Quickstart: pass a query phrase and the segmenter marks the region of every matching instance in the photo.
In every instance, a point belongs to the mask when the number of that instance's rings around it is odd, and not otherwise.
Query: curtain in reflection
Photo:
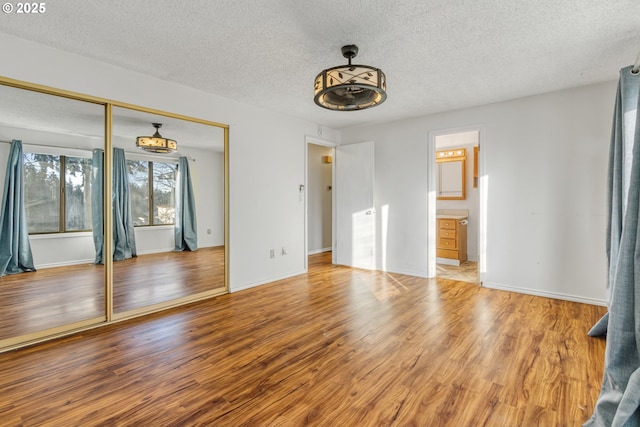
[[[35,271],[33,258],[30,246],[24,201],[24,186],[22,141],[12,140],[7,163],[2,204],[2,210],[0,214],[0,276],[28,271]]]
[[[113,186],[112,190],[113,210],[113,235],[114,241],[113,260],[120,260],[128,259],[137,256],[136,249],[134,230],[130,200],[130,193],[129,189],[127,168],[124,150],[120,148],[113,148]]]
[[[92,179],[91,183],[92,187],[92,225],[93,237],[96,255],[95,256],[95,264],[104,264],[104,258],[103,252],[104,248],[104,183],[103,179],[104,161],[104,151],[101,149],[94,149],[92,157]]]
[[[640,74],[631,74],[631,66],[621,69],[617,93],[609,161],[609,192],[607,250],[609,265],[608,290],[609,294],[608,314],[590,331],[591,335],[606,333],[605,367],[600,395],[593,416],[584,426],[640,426],[640,228],[639,223],[640,203]]]
[[[183,156],[179,158],[177,182],[176,185],[175,222],[175,251],[181,251],[188,250],[193,251],[197,250],[197,226],[195,204],[195,199],[192,186],[188,161],[187,157]]]

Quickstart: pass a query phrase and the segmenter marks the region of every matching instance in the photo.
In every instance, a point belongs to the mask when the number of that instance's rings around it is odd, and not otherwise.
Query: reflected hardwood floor
[[[98,329],[0,355],[0,416],[5,426],[354,426],[579,426],[590,416],[601,384],[605,340],[587,337],[586,332],[607,308],[483,288],[447,279],[427,279],[330,265],[330,252],[310,257],[309,273]]]
[[[33,272],[5,276],[0,278],[0,299],[2,306],[0,313],[0,340],[105,315],[104,266],[92,264],[78,265],[43,269]],[[224,247],[202,248],[194,252],[173,252],[143,255],[127,260],[114,263],[114,312],[120,312],[182,297],[224,286]]]
[[[114,291],[114,312],[118,313],[199,293],[218,288],[224,287],[224,246],[201,248],[193,252],[167,252],[140,256],[126,260],[115,262],[113,271]]]

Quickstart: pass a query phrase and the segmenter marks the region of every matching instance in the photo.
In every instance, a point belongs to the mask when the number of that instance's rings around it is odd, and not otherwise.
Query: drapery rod
[[[25,145],[30,147],[47,148],[65,148],[71,150],[89,151],[93,151],[93,149],[80,148],[66,147],[62,145],[45,145],[31,144],[23,142],[22,145]],[[0,140],[3,144],[10,144],[14,141],[6,141]]]

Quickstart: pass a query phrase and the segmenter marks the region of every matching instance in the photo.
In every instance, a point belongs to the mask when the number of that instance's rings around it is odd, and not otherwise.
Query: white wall
[[[305,135],[315,135],[319,125],[277,114],[206,93],[195,89],[143,75],[4,34],[0,34],[0,75],[16,79],[214,121],[230,124],[230,289],[234,291],[303,272],[306,249],[304,245],[304,198],[299,196],[299,185],[304,183]],[[323,127],[323,138],[335,142],[339,142],[339,133]],[[289,255],[282,256],[276,249],[277,258],[269,259],[269,248],[278,249],[285,246]]]
[[[210,247],[224,245],[224,153],[189,148],[180,150],[190,159],[189,166],[196,202],[197,231],[198,239],[198,247]]]
[[[559,298],[604,304],[606,275],[605,235],[606,171],[616,81],[593,85],[398,122],[342,131],[343,143],[370,140],[375,141],[375,203],[377,209],[388,203],[390,209],[387,260],[387,270],[427,276],[427,221],[428,199],[427,176],[428,138],[429,132],[447,129],[478,127],[484,130],[481,140],[481,170],[486,192],[487,220],[487,242],[485,258],[484,285]]]
[[[326,156],[333,156],[333,148],[309,143],[307,155],[307,180],[308,204],[307,209],[308,245],[308,253],[312,254],[321,252],[331,250],[332,246],[332,188],[332,163],[325,163],[322,159]]]

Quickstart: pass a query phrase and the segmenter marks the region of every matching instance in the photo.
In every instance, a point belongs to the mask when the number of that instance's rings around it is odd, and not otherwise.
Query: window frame
[[[66,223],[66,161],[67,157],[86,159],[91,160],[91,157],[84,157],[76,155],[56,154],[29,150],[24,152],[22,160],[24,168],[25,162],[25,154],[48,155],[59,156],[58,172],[59,176],[58,201],[58,231],[28,231],[29,236],[45,235],[64,234],[81,233],[92,232],[92,228],[82,229],[67,230]]]
[[[161,163],[175,166],[176,175],[178,168],[178,162],[168,161],[159,161],[147,159],[143,159],[139,160],[135,159],[126,159],[126,162],[135,162],[142,161],[147,162],[148,166],[147,171],[147,184],[148,200],[147,204],[148,224],[142,224],[138,225],[134,224],[134,228],[157,227],[171,227],[175,226],[175,208],[176,200],[174,196],[174,213],[173,222],[156,224],[154,222],[155,218],[154,213],[154,163]],[[177,178],[173,182],[177,184]],[[175,196],[175,189],[174,194]]]

